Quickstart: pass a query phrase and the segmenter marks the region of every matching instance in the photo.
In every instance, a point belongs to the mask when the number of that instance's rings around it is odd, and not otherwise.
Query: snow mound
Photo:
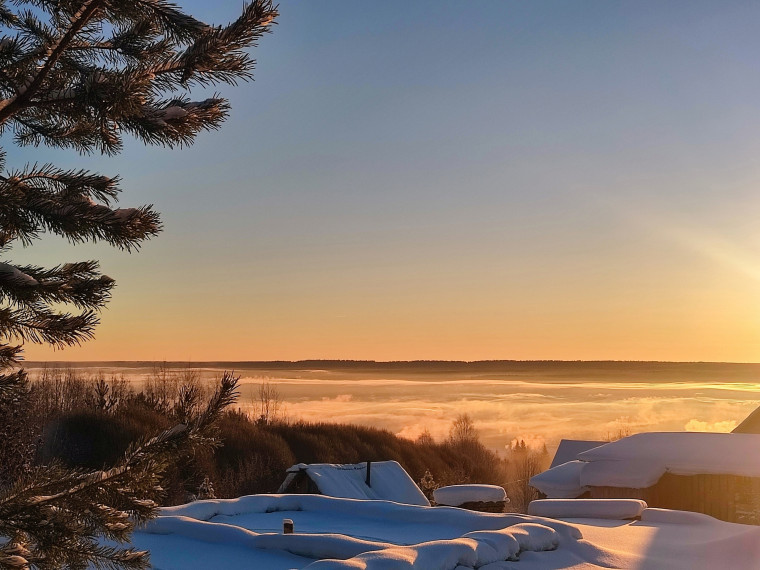
[[[572,525],[557,520],[543,519],[521,514],[500,514],[482,513],[445,506],[434,508],[402,504],[389,501],[364,501],[316,495],[253,495],[232,499],[219,499],[198,501],[183,505],[162,508],[160,517],[145,526],[147,532],[161,532],[162,519],[176,517],[206,521],[251,515],[290,513],[318,513],[320,517],[350,521],[360,518],[379,521],[384,525],[398,525],[412,521],[417,525],[440,525],[442,521],[459,535],[478,530],[495,530],[522,523],[539,522],[554,529],[562,536],[575,540],[582,538],[581,533]],[[278,520],[277,528],[281,530],[282,515]],[[295,529],[297,533],[300,527],[296,519]],[[288,514],[288,518],[299,518]]]
[[[451,506],[457,506],[469,502],[499,502],[508,500],[505,491],[502,487],[494,485],[476,484],[463,484],[443,487],[434,490],[433,495],[436,503]]]
[[[735,570],[756,570],[760,554],[760,527],[727,523],[699,515],[644,508],[641,521],[580,518],[572,523],[530,515],[480,513],[451,507],[422,507],[386,501],[368,501],[312,495],[259,495],[230,500],[209,500],[161,510],[159,517],[133,533],[133,546],[150,550],[154,567],[164,570],[190,570],[259,568],[269,570],[346,570],[350,569],[387,570],[421,569],[428,570],[521,570],[620,568],[647,568],[661,570],[713,570],[720,567]],[[293,519],[296,534],[282,534],[283,518]]]
[[[559,540],[556,531],[544,525],[536,523],[522,523],[511,528],[511,533],[517,540],[521,551],[544,551],[555,550],[559,544]]]
[[[703,513],[671,510],[658,508],[645,508],[641,515],[641,521],[649,523],[660,523],[690,525],[693,524],[711,524],[720,525],[722,521]]]
[[[520,550],[520,544],[515,536],[506,529],[490,531],[475,531],[465,534],[462,538],[470,538],[478,541],[478,559],[484,564],[506,560],[515,560]]]
[[[381,542],[364,540],[343,535],[329,534],[265,534],[257,537],[253,543],[255,547],[259,548],[280,550],[303,557],[317,559],[348,559],[358,556],[363,553],[386,549],[391,545]]]
[[[553,518],[586,518],[622,520],[635,518],[641,516],[647,505],[645,501],[636,499],[546,499],[532,501],[528,507],[528,513],[532,515]]]
[[[516,560],[521,551],[544,551],[556,549],[560,543],[556,531],[544,525],[532,523],[523,523],[498,531],[482,531],[468,534],[458,539],[431,541],[412,546],[397,546],[389,545],[384,549],[367,552],[346,560],[321,560],[307,566],[307,570],[343,570],[347,569],[376,570],[394,569],[403,570],[454,570],[459,567],[470,568],[480,568],[485,565],[508,560]]]

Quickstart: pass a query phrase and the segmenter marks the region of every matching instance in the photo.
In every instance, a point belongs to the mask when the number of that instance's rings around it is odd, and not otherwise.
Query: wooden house
[[[701,512],[723,520],[748,524],[760,524],[760,434],[675,432],[671,433],[643,433],[612,442],[578,453],[575,459],[556,466],[532,478],[531,483],[545,498],[628,498],[643,499],[651,507]]]
[[[277,493],[319,494],[336,497],[370,500],[385,500],[414,505],[431,506],[429,501],[401,465],[395,461],[382,461],[353,464],[297,464],[287,470],[286,477]]]

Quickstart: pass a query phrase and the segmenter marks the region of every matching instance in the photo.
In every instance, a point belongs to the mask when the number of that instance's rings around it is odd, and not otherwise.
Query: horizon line
[[[152,360],[149,359],[117,360],[24,360],[18,365],[59,364],[63,365],[78,364],[86,365],[107,364],[161,364],[182,366],[216,364],[277,365],[293,365],[310,363],[321,364],[362,364],[367,365],[436,364],[458,364],[465,365],[488,364],[537,364],[541,363],[570,364],[685,364],[758,365],[760,362],[730,361],[705,361],[649,360],[603,359],[592,359],[588,360],[578,359],[573,360],[559,359],[497,359],[463,360],[422,359],[404,360],[341,359],[313,358],[309,359],[288,360],[284,359],[270,360]]]

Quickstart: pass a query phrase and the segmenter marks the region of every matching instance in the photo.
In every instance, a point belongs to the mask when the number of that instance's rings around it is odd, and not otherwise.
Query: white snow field
[[[285,570],[296,569],[323,570],[358,569],[375,570],[535,570],[612,568],[664,570],[673,569],[760,569],[760,527],[726,523],[703,515],[658,509],[644,509],[639,520],[623,520],[576,518],[560,520],[524,515],[479,513],[451,507],[431,507],[404,505],[387,501],[346,499],[315,495],[256,495],[227,500],[209,500],[163,509],[160,516],[133,535],[134,546],[151,550],[151,560],[156,570],[237,569]],[[282,521],[286,518],[294,520],[295,534],[282,534]]]

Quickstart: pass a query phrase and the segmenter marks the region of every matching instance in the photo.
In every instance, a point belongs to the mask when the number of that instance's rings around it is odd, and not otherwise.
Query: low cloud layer
[[[730,431],[760,404],[760,386],[753,377],[730,377],[731,369],[717,369],[718,381],[712,376],[701,381],[652,380],[652,371],[626,371],[625,378],[608,378],[581,371],[573,378],[537,374],[532,378],[488,375],[466,377],[452,373],[420,374],[389,371],[363,372],[315,370],[278,371],[266,377],[252,375],[241,378],[240,407],[254,409],[262,379],[277,387],[284,403],[283,410],[289,419],[353,423],[376,426],[413,440],[427,430],[438,441],[448,436],[451,423],[460,413],[467,413],[473,419],[483,442],[495,451],[503,452],[516,441],[523,440],[530,446],[554,448],[561,438],[606,439],[644,431]],[[125,369],[106,371],[122,373],[139,385],[152,372],[148,369]],[[212,381],[222,370],[202,369],[201,377]]]
[[[570,383],[459,380],[430,382],[395,378],[387,379],[335,380],[325,383],[290,378],[276,381],[288,403],[287,414],[292,419],[357,423],[387,429],[403,437],[414,439],[427,430],[438,441],[448,436],[451,422],[458,414],[467,413],[473,418],[482,440],[491,448],[502,452],[516,441],[525,440],[526,444],[540,448],[545,443],[552,450],[561,438],[606,439],[644,431],[729,431],[760,404],[758,385],[747,384],[724,386],[711,383],[582,382]]]

